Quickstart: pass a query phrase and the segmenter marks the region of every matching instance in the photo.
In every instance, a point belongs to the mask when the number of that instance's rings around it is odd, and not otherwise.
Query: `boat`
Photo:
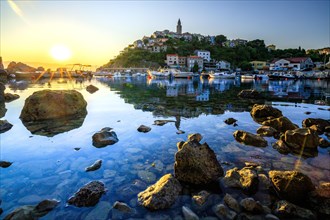
[[[193,72],[184,72],[176,69],[172,69],[171,72],[174,78],[189,78],[193,76]]]
[[[152,71],[148,70],[148,73],[149,77],[154,78],[166,78],[171,76],[171,71],[168,69],[162,69],[159,71]]]
[[[269,79],[297,79],[297,76],[292,74],[293,73],[287,72],[274,72],[270,74],[268,74]]]
[[[255,75],[251,74],[243,74],[242,76],[241,74],[241,79],[255,79]]]
[[[112,76],[112,73],[111,72],[103,71],[96,71],[98,72],[94,72],[93,75],[96,76]]]
[[[219,72],[211,72],[210,74],[209,72],[209,77],[212,78],[220,78],[229,79],[233,79],[237,76],[236,75],[235,73]]]
[[[113,72],[113,77],[117,77],[115,78],[119,77],[122,77],[122,74],[119,72],[115,72],[114,74]]]

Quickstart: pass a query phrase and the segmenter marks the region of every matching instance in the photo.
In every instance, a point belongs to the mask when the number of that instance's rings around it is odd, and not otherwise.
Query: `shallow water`
[[[219,192],[213,192],[213,203],[203,208],[195,207],[191,200],[189,193],[181,196],[171,209],[158,212],[149,212],[137,204],[137,194],[142,191],[149,185],[154,183],[164,174],[173,173],[174,157],[177,150],[176,143],[187,139],[187,135],[196,132],[201,133],[204,141],[214,150],[225,171],[236,166],[241,168],[247,160],[260,163],[265,171],[272,169],[289,170],[296,169],[308,175],[316,186],[320,181],[330,181],[330,158],[328,149],[318,148],[318,155],[313,158],[304,158],[297,155],[282,155],[270,146],[276,139],[266,138],[269,145],[265,148],[258,148],[237,143],[232,136],[233,132],[239,129],[254,133],[260,125],[253,121],[249,112],[255,102],[236,98],[239,90],[252,88],[262,91],[267,91],[268,100],[260,100],[256,102],[271,104],[282,111],[283,115],[301,127],[301,121],[309,117],[330,119],[329,102],[322,106],[314,104],[324,99],[324,93],[330,93],[330,81],[254,81],[182,79],[178,80],[149,80],[145,78],[114,79],[104,78],[94,78],[89,81],[71,81],[63,82],[55,80],[49,84],[45,81],[35,83],[24,81],[13,81],[6,85],[6,92],[20,94],[20,99],[6,104],[7,112],[4,118],[14,125],[11,130],[1,134],[1,160],[15,162],[8,168],[0,168],[1,185],[0,194],[2,202],[0,207],[5,211],[0,217],[3,218],[14,209],[23,205],[34,205],[45,199],[56,199],[60,201],[60,205],[41,219],[90,219],[127,218],[109,209],[115,201],[125,202],[138,211],[130,217],[138,218],[159,217],[173,217],[181,215],[181,205],[187,205],[200,216],[214,216],[209,207],[222,200],[223,194]],[[33,134],[24,126],[19,118],[25,99],[34,92],[43,89],[74,89],[82,93],[88,104],[87,109],[88,113],[81,126],[75,129],[50,137]],[[96,207],[80,208],[66,205],[66,201],[82,186],[93,180],[99,180],[105,183],[107,190]],[[102,148],[95,148],[92,144],[92,135],[105,127],[113,128],[119,139],[118,143]],[[85,168],[99,159],[103,159],[103,163],[100,169],[92,172],[85,172]],[[149,133],[138,133],[137,128],[143,124],[153,128]],[[154,120],[165,119],[176,121],[160,126],[153,125]],[[237,127],[225,124],[224,120],[230,117],[237,119]],[[91,83],[100,89],[91,95],[85,89]],[[256,193],[256,198],[267,203],[270,199]],[[177,134],[177,130],[183,130],[185,134]],[[309,116],[304,113],[311,112]],[[76,151],[77,147],[82,149]]]

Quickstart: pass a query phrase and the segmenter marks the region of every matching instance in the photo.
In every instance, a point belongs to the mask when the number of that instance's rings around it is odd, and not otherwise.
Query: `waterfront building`
[[[167,66],[171,67],[180,65],[179,64],[179,58],[178,54],[168,54],[166,55],[166,59],[165,61],[167,65]]]
[[[196,61],[198,65],[200,72],[203,68],[203,58],[198,56],[188,56],[187,59],[187,66],[189,70],[193,70],[192,69],[194,66]]]
[[[194,53],[196,56],[202,57],[205,61],[210,62],[211,58],[210,53],[210,51],[202,50],[195,50]]]
[[[308,57],[296,57],[294,58],[289,58],[277,59],[273,60],[270,64],[270,70],[292,70],[290,69],[297,70],[302,70],[308,68],[313,68],[314,65],[312,60]]]
[[[231,64],[227,61],[223,60],[219,60],[221,61],[218,61],[216,65],[217,69],[224,70],[230,70],[230,68]]]
[[[266,61],[252,61],[249,63],[253,66],[252,67],[255,71],[258,70],[263,70],[264,68],[264,66],[265,68],[267,64]]]

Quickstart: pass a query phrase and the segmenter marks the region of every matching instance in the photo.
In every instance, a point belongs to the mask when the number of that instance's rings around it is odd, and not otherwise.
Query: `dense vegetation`
[[[167,47],[167,52],[153,53],[147,50],[135,48],[127,48],[119,55],[114,59],[109,61],[104,67],[147,67],[155,68],[165,65],[166,54],[171,54],[175,53],[181,56],[193,55],[195,50],[207,50],[211,52],[211,58],[215,60],[225,60],[231,63],[231,67],[239,67],[246,70],[252,66],[248,62],[255,60],[269,62],[276,58],[303,57],[310,56],[314,62],[328,60],[329,58],[319,54],[317,51],[312,51],[312,53],[307,55],[305,50],[300,48],[294,49],[279,49],[269,52],[263,40],[257,39],[249,42],[245,45],[239,45],[232,48],[223,46],[223,43],[228,39],[223,35],[219,35],[215,37],[215,43],[211,44],[206,38],[201,40],[195,37],[190,41],[185,41],[183,38],[179,39],[170,38],[166,43]]]

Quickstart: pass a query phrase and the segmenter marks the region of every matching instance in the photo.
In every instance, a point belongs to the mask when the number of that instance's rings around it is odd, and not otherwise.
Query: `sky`
[[[293,48],[316,49],[330,46],[330,0],[306,0],[302,1],[296,0],[289,1],[281,0],[274,1],[266,0],[253,1],[245,0],[238,1],[232,0],[196,1],[116,1],[106,0],[102,1],[82,0],[67,1],[61,0],[52,1],[30,0],[0,0],[0,53],[6,65],[9,61],[24,62],[31,65],[53,66],[74,63],[90,64],[96,66],[101,66],[119,54],[121,50],[144,36],[149,36],[156,30],[167,30],[175,31],[178,19],[181,19],[183,32],[198,33],[205,35],[217,35],[222,34],[231,39],[239,38],[249,40],[260,39],[264,40],[266,45],[275,44],[278,49]],[[68,53],[64,60],[60,60],[62,53]],[[54,49],[60,57],[54,55]]]

